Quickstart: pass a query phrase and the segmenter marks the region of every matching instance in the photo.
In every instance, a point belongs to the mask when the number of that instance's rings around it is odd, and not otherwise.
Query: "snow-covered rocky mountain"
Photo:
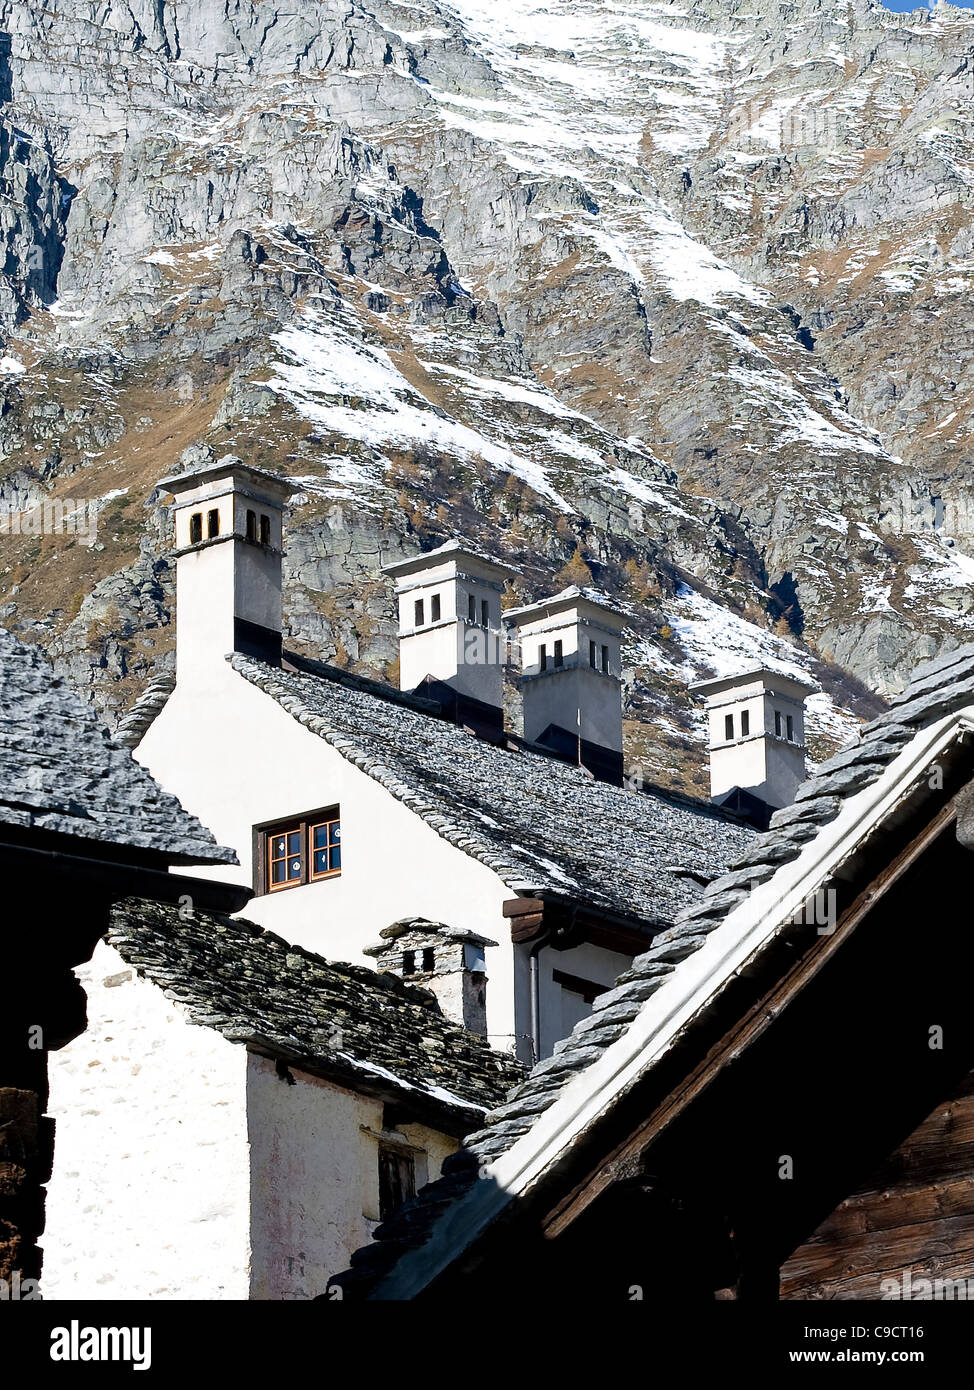
[[[898,15],[863,0],[373,0],[49,0],[45,6],[0,0],[2,320],[0,501],[19,508],[47,498],[102,499],[97,539],[0,535],[0,620],[49,646],[107,710],[124,707],[172,652],[166,515],[150,497],[154,481],[187,460],[231,453],[301,479],[290,530],[288,616],[292,644],[378,674],[395,662],[393,609],[379,564],[455,534],[516,564],[523,597],[570,578],[599,584],[625,604],[633,622],[628,687],[632,755],[653,776],[696,788],[700,723],[683,691],[687,679],[759,658],[816,672],[827,684],[810,721],[823,749],[915,663],[974,628],[974,510],[968,503],[974,371],[969,293],[974,277],[974,13],[948,6]]]

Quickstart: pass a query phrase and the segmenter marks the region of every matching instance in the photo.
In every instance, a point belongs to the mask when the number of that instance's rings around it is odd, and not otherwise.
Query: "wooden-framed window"
[[[339,807],[333,807],[298,818],[257,828],[255,832],[258,868],[257,893],[271,893],[341,875],[341,825]]]
[[[203,520],[201,512],[191,514],[189,529],[189,540],[190,544],[199,544],[202,540],[202,526]]]
[[[207,511],[207,537],[210,539],[218,537],[220,533],[220,518],[218,509],[212,509]]]
[[[332,814],[309,826],[310,878],[313,880],[336,876],[341,872],[341,829],[338,808]]]
[[[378,1144],[379,1191],[379,1211],[381,1220],[385,1220],[416,1194],[416,1167],[414,1154],[398,1145]]]

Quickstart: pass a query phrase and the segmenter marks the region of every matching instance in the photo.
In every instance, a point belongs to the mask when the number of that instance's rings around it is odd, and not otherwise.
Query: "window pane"
[[[313,863],[314,865],[313,872],[316,874],[323,874],[329,871],[328,858],[328,851],[325,849],[315,851]]]
[[[330,850],[330,857],[331,861],[330,865],[332,872],[341,868],[341,851],[340,847],[335,847]]]
[[[289,879],[299,878],[301,873],[301,862],[300,858],[289,859],[289,866],[288,875]]]
[[[275,861],[271,867],[271,877],[272,883],[280,883],[285,881],[285,867],[283,861]]]
[[[301,839],[300,832],[295,831],[288,834],[288,854],[293,855],[300,855],[301,849]]]
[[[327,823],[313,827],[313,846],[315,850],[323,847],[327,845],[328,835],[328,828]]]
[[[341,838],[340,825],[339,821],[331,822],[331,844],[338,844]]]
[[[284,837],[275,837],[273,853],[276,858],[285,858],[287,851],[287,845]]]

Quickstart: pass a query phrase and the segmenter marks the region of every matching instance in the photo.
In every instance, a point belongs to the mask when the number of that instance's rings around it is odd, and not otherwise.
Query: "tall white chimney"
[[[157,485],[175,496],[175,542],[177,585],[176,638],[177,682],[204,676],[206,671],[233,651],[279,665],[282,641],[282,603],[281,596],[283,509],[293,488],[289,480],[228,456],[193,472],[166,478]]]
[[[583,766],[604,780],[621,781],[623,770],[623,744],[621,688],[621,638],[626,619],[604,595],[572,585],[551,598],[505,613],[505,621],[516,627],[521,653],[521,681],[525,740],[547,748]]]
[[[385,566],[383,571],[396,579],[399,608],[399,670],[400,688],[434,698],[459,722],[471,724],[481,732],[500,734],[503,729],[503,685],[505,646],[501,625],[501,597],[510,569],[452,540],[432,551]]]
[[[804,701],[820,688],[810,681],[763,668],[697,683],[690,687],[692,694],[705,701],[709,727],[711,798],[721,804],[734,805],[742,791],[773,809],[790,804],[805,775]],[[734,807],[746,811],[746,804]]]

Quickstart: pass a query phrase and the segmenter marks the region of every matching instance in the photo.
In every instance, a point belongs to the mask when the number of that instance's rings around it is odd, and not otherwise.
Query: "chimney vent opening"
[[[207,514],[207,537],[211,539],[219,536],[220,532],[220,518],[218,509],[210,509]]]
[[[440,621],[441,615],[441,598],[439,594],[436,594],[431,597],[431,622],[436,623]]]
[[[256,513],[252,510],[248,509],[246,513],[246,539],[250,542],[256,543],[257,539],[257,522]]]
[[[189,535],[190,544],[199,544],[202,540],[202,513],[193,513],[190,518]]]
[[[268,547],[271,543],[271,525],[269,516],[262,513],[260,519],[260,544]]]

